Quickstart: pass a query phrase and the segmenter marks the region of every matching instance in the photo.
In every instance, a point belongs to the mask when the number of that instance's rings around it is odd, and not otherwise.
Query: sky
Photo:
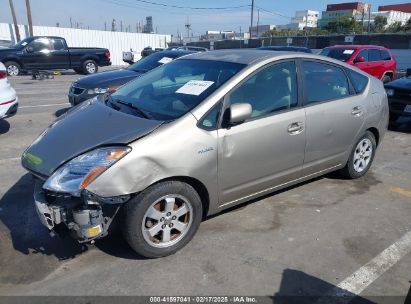
[[[111,29],[111,23],[114,17],[117,23],[117,31],[123,23],[123,31],[129,27],[134,31],[138,22],[142,23],[146,16],[152,16],[155,31],[161,33],[177,35],[178,32],[186,34],[184,26],[188,17],[192,30],[189,35],[200,36],[208,30],[232,30],[237,32],[247,30],[250,24],[250,8],[251,0],[148,0],[148,2],[187,7],[213,8],[230,7],[230,9],[218,10],[197,10],[185,8],[173,8],[153,5],[140,0],[30,0],[34,25],[56,26],[57,22],[62,27],[70,27],[70,17],[73,24],[79,23],[81,27],[100,30],[104,30],[106,21],[107,29]],[[290,18],[296,10],[312,9],[320,11],[325,10],[327,4],[338,3],[344,1],[322,0],[255,0],[256,11],[255,9],[254,25],[257,21],[257,12],[260,8],[259,24],[286,24],[290,22]],[[27,25],[27,19],[25,5],[25,0],[13,0],[16,12],[18,23]],[[12,21],[8,0],[0,0],[0,23],[11,23]],[[372,6],[372,11],[377,10],[379,5],[402,3],[397,1],[385,0],[374,0],[369,2]]]

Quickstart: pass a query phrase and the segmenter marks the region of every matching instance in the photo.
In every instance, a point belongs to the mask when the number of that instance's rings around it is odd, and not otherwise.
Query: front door
[[[24,65],[26,70],[37,69],[48,69],[52,67],[52,47],[50,39],[46,38],[37,38],[27,45],[22,55],[21,54],[21,59]]]
[[[231,104],[240,103],[250,103],[253,109],[251,118],[241,124],[222,128],[218,133],[218,147],[219,151],[218,170],[221,205],[234,204],[240,200],[276,187],[300,177],[304,158],[305,138],[305,111],[299,106],[298,98],[296,65],[294,61],[287,61],[268,66],[260,70],[249,77],[230,93],[225,98],[226,107]]]

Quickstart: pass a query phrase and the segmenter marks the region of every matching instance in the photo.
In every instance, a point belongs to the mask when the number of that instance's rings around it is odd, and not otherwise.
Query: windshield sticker
[[[209,87],[215,83],[212,81],[192,80],[190,80],[184,85],[176,91],[176,93],[192,95],[196,95],[197,96],[204,92]]]
[[[20,45],[25,46],[29,43],[25,42],[24,42]]]
[[[165,64],[170,62],[174,60],[173,59],[168,57],[163,57],[162,59],[158,61],[158,63]]]
[[[350,54],[350,55],[354,53],[354,50],[344,50],[343,54]]]

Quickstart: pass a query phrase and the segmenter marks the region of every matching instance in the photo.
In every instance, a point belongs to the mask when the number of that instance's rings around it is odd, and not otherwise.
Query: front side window
[[[304,61],[302,64],[305,100],[306,104],[312,104],[312,103],[328,101],[345,97],[350,94],[349,89],[348,81],[345,74],[342,69],[329,64],[317,62]]]
[[[320,54],[321,55],[335,59],[345,62],[349,60],[355,51],[357,49],[349,48],[342,48],[339,47],[335,48],[326,48],[321,51]]]
[[[56,38],[51,40],[53,45],[53,49],[56,50],[65,50],[65,45],[62,39],[61,39]]]
[[[368,50],[364,49],[365,50],[361,50],[358,54],[356,58],[361,57],[365,58],[364,59],[364,62],[368,62],[369,61],[368,54]]]
[[[222,106],[222,102],[220,102],[210,110],[204,117],[201,121],[199,126],[203,129],[208,130],[214,130],[217,128],[221,110]]]
[[[297,85],[296,68],[294,62],[285,62],[272,65],[256,73],[237,88],[231,93],[227,97],[230,104],[241,103],[249,103],[252,107],[252,116],[253,118],[280,111],[296,107],[298,103],[297,92]]]
[[[137,116],[144,112],[146,118],[164,121],[170,121],[179,118],[196,107],[206,98],[246,66],[244,64],[216,61],[188,59],[174,61],[168,64],[163,65],[125,85],[111,95],[113,102],[119,104],[126,104],[129,108],[133,107]]]
[[[39,52],[50,51],[51,49],[50,40],[46,38],[40,38],[33,41],[33,42],[28,45],[32,48],[33,52]]]

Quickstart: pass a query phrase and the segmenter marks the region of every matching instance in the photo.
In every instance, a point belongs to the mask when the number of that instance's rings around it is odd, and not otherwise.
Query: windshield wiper
[[[139,108],[132,104],[132,103],[119,100],[115,100],[111,99],[111,100],[116,102],[116,103],[124,105],[134,110],[140,114],[142,116],[147,119],[152,119],[151,115],[150,115],[145,111]]]

